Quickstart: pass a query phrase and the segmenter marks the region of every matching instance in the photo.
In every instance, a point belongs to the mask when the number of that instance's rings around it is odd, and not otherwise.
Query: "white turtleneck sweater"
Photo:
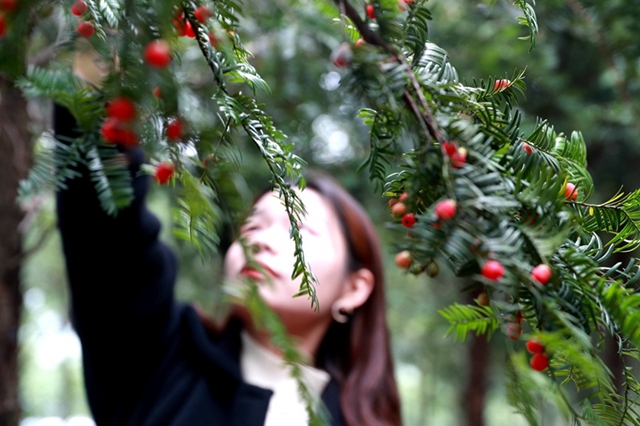
[[[270,401],[264,426],[308,426],[308,416],[305,404],[299,393],[297,382],[291,375],[291,369],[285,365],[281,358],[254,340],[245,330],[241,334],[242,341],[241,366],[242,376],[247,383],[275,391]],[[302,379],[313,399],[319,401],[322,393],[330,378],[327,372],[305,365],[301,365]]]

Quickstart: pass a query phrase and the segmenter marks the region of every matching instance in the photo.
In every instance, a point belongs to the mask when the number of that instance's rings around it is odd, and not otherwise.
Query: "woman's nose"
[[[248,235],[246,239],[249,247],[251,251],[254,255],[258,253],[263,252],[275,253],[275,242],[278,240],[271,228],[264,228],[253,232]]]

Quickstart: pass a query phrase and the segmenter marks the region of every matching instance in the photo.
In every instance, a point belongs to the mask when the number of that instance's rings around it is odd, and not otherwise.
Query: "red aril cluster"
[[[160,184],[166,184],[173,176],[175,170],[172,164],[165,162],[161,162],[157,167],[155,171],[155,177],[156,181]]]
[[[144,50],[143,57],[145,62],[151,66],[158,69],[166,68],[171,62],[172,58],[171,53],[171,49],[167,41],[160,39],[156,39],[147,44]]]

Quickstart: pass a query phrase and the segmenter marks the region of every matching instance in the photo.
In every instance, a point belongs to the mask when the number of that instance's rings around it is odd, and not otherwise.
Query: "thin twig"
[[[411,83],[411,85],[419,102],[421,109],[416,104],[409,90],[405,90],[404,97],[405,101],[409,104],[409,107],[419,120],[425,124],[428,130],[428,134],[440,144],[447,141],[437,124],[419,83],[410,65],[403,56],[398,53],[395,48],[385,41],[363,21],[356,9],[346,0],[335,0],[339,8],[344,11],[356,27],[366,42],[370,44],[380,46],[392,55],[395,60],[402,64]]]

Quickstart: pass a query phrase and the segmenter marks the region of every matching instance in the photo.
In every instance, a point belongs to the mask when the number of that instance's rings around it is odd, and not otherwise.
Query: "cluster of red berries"
[[[93,36],[95,32],[95,29],[93,23],[89,21],[81,21],[77,27],[77,33],[85,38],[89,38]],[[88,9],[88,6],[86,2],[82,0],[77,0],[70,8],[73,15],[77,16],[78,18],[82,18],[86,13]]]
[[[495,81],[494,86],[494,90],[497,91],[502,91],[508,89],[509,85],[511,84],[510,80],[506,79],[499,79]]]
[[[463,147],[458,147],[454,141],[449,141],[442,143],[441,147],[444,154],[448,156],[450,159],[452,167],[458,169],[462,167],[466,163],[467,159],[467,150]]]
[[[169,182],[172,178],[174,174],[175,170],[174,166],[170,163],[166,162],[161,162],[156,168],[154,176],[156,180],[159,184],[163,185]]]
[[[195,38],[196,34],[193,26],[182,11],[176,8],[176,12],[172,21],[178,35],[182,37],[185,36],[191,38]],[[197,8],[194,13],[195,18],[202,24],[206,24],[207,22],[213,15],[210,9],[206,6],[202,5]],[[209,39],[212,46],[217,48],[218,41],[212,29],[209,33]]]
[[[549,361],[548,356],[546,353],[545,346],[541,344],[541,343],[534,339],[527,340],[526,347],[527,351],[533,355],[531,359],[530,364],[533,369],[537,371],[544,371],[549,365]]]
[[[18,0],[0,0],[0,38],[4,37],[8,25],[6,19],[6,15],[13,13],[17,9],[18,5]]]
[[[137,113],[135,104],[131,99],[121,96],[111,99],[106,105],[105,112],[106,118],[101,127],[101,135],[107,143],[120,144],[126,147],[131,147],[136,145],[138,141],[138,136],[132,128],[132,125],[136,117]]]
[[[405,192],[397,198],[393,198],[389,200],[389,205],[391,209],[391,214],[395,217],[400,217],[402,225],[408,228],[412,228],[417,220],[414,213],[409,212],[405,202],[409,199],[409,194]]]

